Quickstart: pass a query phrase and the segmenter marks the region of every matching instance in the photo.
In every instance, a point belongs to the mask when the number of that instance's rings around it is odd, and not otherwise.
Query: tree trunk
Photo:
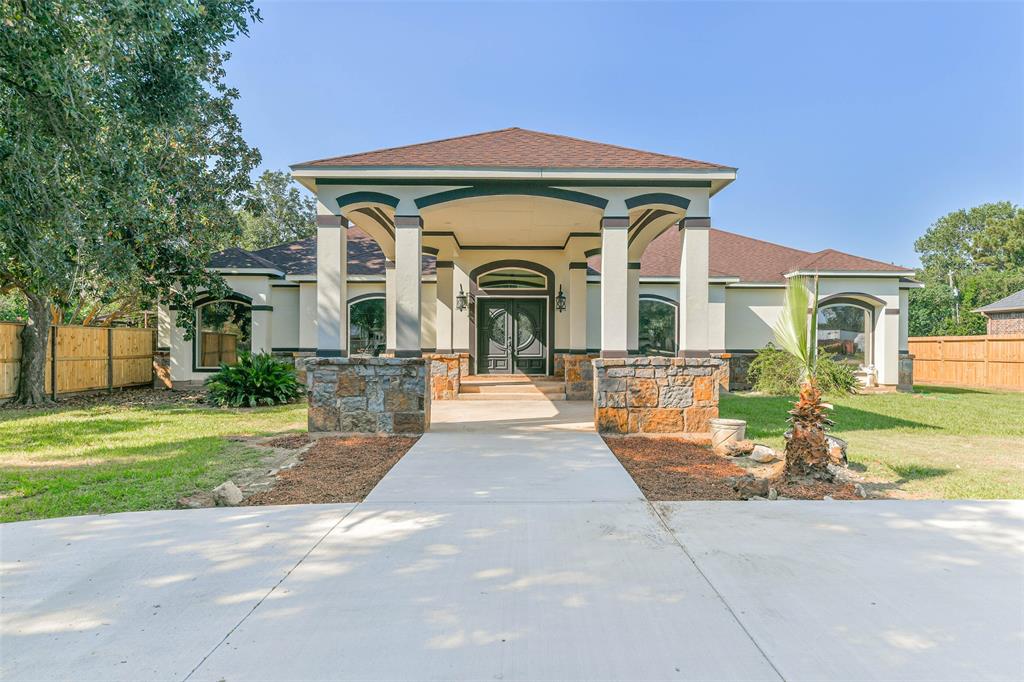
[[[22,351],[18,386],[13,402],[20,405],[41,405],[53,402],[45,391],[46,353],[51,323],[51,312],[49,303],[46,299],[33,295],[28,295],[28,322],[21,333]]]
[[[808,427],[797,424],[793,427],[792,433],[786,444],[785,453],[785,475],[790,479],[812,478],[828,481],[832,481],[834,477],[827,467],[830,462],[828,446],[825,431],[813,426]]]

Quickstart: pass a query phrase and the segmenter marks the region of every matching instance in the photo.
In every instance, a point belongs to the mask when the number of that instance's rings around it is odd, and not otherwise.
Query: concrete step
[[[564,383],[549,382],[539,383],[512,383],[508,384],[498,383],[473,383],[461,385],[461,391],[466,393],[559,393],[565,390]]]
[[[458,400],[495,401],[562,401],[566,400],[565,393],[524,393],[518,392],[500,393],[488,392],[482,393],[464,392],[460,392],[457,397]]]

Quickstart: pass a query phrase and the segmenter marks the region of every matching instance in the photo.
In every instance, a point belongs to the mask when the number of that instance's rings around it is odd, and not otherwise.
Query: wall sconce
[[[555,299],[556,309],[560,312],[564,312],[566,308],[566,297],[560,283],[558,293]]]
[[[456,298],[456,307],[458,311],[465,311],[468,305],[467,300],[467,296],[461,284],[460,285],[460,290]]]

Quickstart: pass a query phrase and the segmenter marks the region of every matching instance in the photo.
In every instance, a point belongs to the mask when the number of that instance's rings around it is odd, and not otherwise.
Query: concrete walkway
[[[420,440],[361,504],[136,513],[11,524],[0,527],[0,677],[6,680],[64,679],[89,680],[471,679],[608,680],[1021,679],[1024,675],[1024,504],[1017,502],[871,502],[679,503],[650,505],[588,424],[589,406],[522,401],[514,403],[466,402],[435,404],[435,430]]]

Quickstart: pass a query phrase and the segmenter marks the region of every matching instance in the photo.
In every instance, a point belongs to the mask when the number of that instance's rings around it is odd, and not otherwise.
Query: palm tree
[[[833,476],[826,466],[831,462],[826,432],[833,423],[826,415],[832,406],[821,401],[822,394],[817,384],[817,318],[818,278],[814,278],[812,299],[806,278],[794,277],[788,281],[784,308],[774,327],[776,343],[799,361],[801,371],[799,398],[789,412],[792,429],[786,445],[785,474],[791,478],[812,477],[831,481]]]

